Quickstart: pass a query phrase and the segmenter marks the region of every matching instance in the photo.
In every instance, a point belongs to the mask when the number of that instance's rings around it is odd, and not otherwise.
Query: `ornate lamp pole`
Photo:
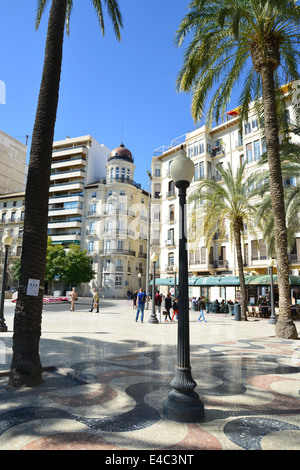
[[[273,274],[274,260],[269,258],[268,265],[270,271],[271,285],[270,283],[271,299],[270,297],[271,303],[271,314],[269,322],[271,324],[276,324],[277,322],[274,309],[274,291],[273,278]]]
[[[182,147],[178,157],[174,159],[170,167],[171,176],[176,186],[179,190],[180,225],[179,242],[179,276],[178,299],[178,328],[177,363],[175,371],[175,376],[171,383],[173,389],[164,403],[164,414],[170,419],[179,422],[198,422],[204,417],[204,405],[200,400],[198,395],[194,390],[197,384],[192,377],[190,363],[189,315],[188,280],[187,248],[186,229],[186,191],[194,175],[194,164],[187,156]]]
[[[156,253],[153,253],[151,257],[151,260],[153,264],[153,275],[152,294],[152,312],[148,321],[150,323],[158,323],[158,322],[155,311],[155,265],[158,259],[158,257]]]
[[[2,241],[2,243],[5,249],[4,263],[2,277],[1,295],[0,300],[0,332],[5,332],[7,331],[7,327],[5,323],[4,314],[4,306],[5,292],[6,274],[7,268],[8,252],[13,240],[13,238],[9,235],[9,231],[3,236]]]

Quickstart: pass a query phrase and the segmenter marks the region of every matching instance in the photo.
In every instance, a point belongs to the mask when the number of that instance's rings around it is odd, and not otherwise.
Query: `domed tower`
[[[107,171],[107,183],[122,182],[133,182],[134,176],[134,172],[135,168],[134,161],[131,151],[129,150],[122,143],[111,152],[106,165]]]

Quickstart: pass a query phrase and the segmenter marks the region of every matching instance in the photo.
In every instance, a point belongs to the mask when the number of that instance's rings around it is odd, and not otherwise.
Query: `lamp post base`
[[[164,414],[167,419],[178,422],[185,423],[194,423],[202,421],[204,417],[204,405],[201,401],[198,395],[195,391],[184,393],[174,390],[168,395],[168,398],[164,401],[163,408]]]
[[[5,323],[4,319],[0,319],[0,332],[7,332],[8,329]]]
[[[158,323],[158,320],[155,315],[151,314],[151,315],[148,321],[150,323],[154,323],[154,324]]]
[[[270,318],[268,323],[271,324],[276,324],[277,322],[277,321],[276,317],[272,317]]]

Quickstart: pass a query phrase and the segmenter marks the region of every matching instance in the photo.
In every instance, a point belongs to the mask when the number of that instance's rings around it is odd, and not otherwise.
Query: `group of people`
[[[96,312],[99,313],[99,295],[96,289],[94,288],[92,291],[93,296],[92,303],[91,307],[90,312],[93,312],[94,309],[96,309]],[[74,286],[70,294],[70,303],[71,301],[70,311],[75,311],[75,303],[78,299],[78,294]]]

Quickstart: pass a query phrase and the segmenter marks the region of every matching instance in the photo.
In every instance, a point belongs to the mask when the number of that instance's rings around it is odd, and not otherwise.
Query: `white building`
[[[75,138],[66,138],[65,140],[54,142],[53,147],[51,170],[51,179],[49,195],[49,213],[48,232],[53,244],[61,244],[66,247],[71,243],[81,244],[84,239],[84,234],[82,231],[84,224],[83,218],[85,201],[84,200],[84,186],[105,178],[106,172],[105,168],[110,150],[104,145],[99,143],[89,135]]]
[[[127,290],[134,291],[146,286],[147,235],[148,217],[148,201],[149,195],[134,180],[134,160],[131,152],[122,144],[110,153],[106,166],[106,178],[97,182],[85,185],[85,210],[84,214],[85,226],[85,239],[82,245],[93,258],[96,276],[92,284],[106,297],[125,297]]]
[[[256,172],[261,172],[263,168],[256,166],[265,150],[262,132],[259,126],[259,121],[253,106],[249,114],[248,122],[243,122],[243,137],[239,130],[239,122],[238,109],[228,112],[226,122],[210,129],[206,125],[186,134],[179,145],[171,146],[167,149],[156,153],[152,160],[152,212],[151,250],[159,253],[159,275],[163,278],[175,276],[178,254],[179,235],[178,231],[179,207],[177,196],[177,191],[170,175],[170,164],[176,156],[182,145],[195,165],[195,176],[188,190],[188,196],[197,188],[197,180],[201,178],[213,178],[222,184],[218,170],[218,165],[226,165],[229,161],[234,171],[244,162],[246,162],[245,177]],[[188,244],[189,276],[238,276],[238,270],[234,245],[228,234],[221,242],[216,238],[208,249],[204,238]],[[245,226],[244,253],[244,268],[246,273],[259,274],[266,274],[268,267],[266,245],[261,235],[253,239]],[[300,234],[296,239],[294,252],[290,254],[290,266],[292,274],[299,274],[300,264]],[[224,288],[211,288],[210,294],[212,299],[235,298],[235,288],[231,287],[226,292]],[[291,94],[283,87],[282,89],[286,94],[289,115],[292,122],[294,117]],[[202,291],[191,289],[190,295],[207,295],[207,289],[203,287]],[[296,181],[290,181],[285,184],[296,184]],[[201,206],[197,206],[197,212],[201,211]]]

